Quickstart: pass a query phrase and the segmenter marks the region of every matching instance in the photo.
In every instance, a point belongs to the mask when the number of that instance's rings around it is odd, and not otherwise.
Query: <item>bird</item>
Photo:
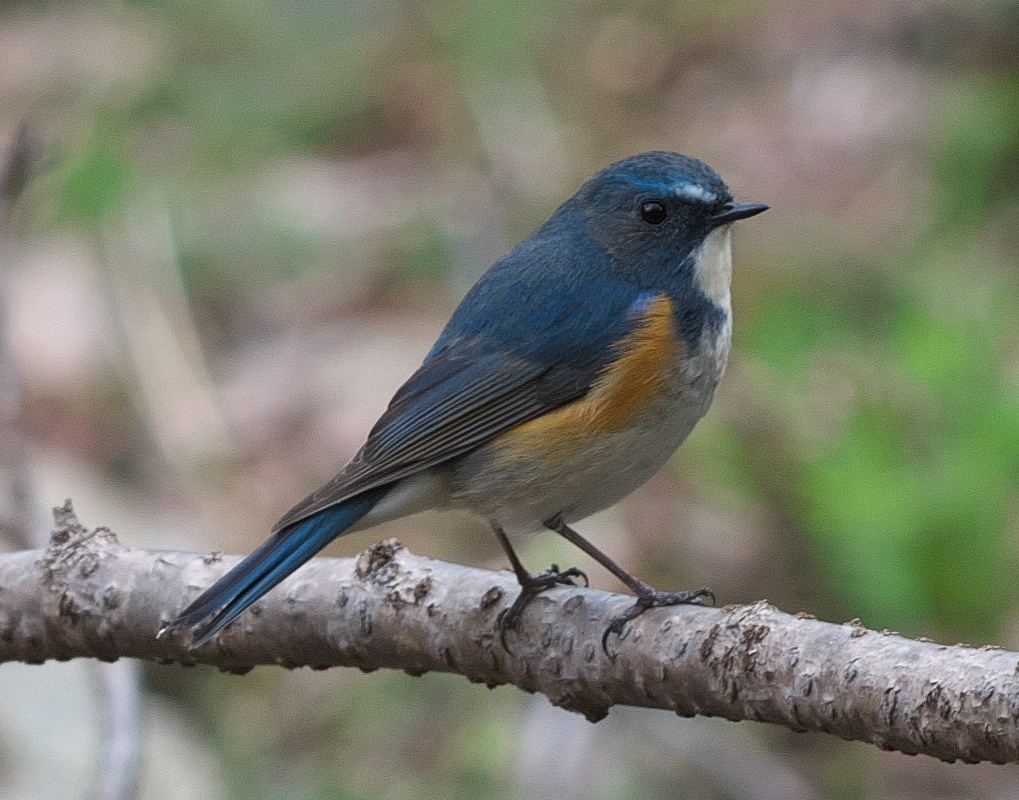
[[[709,589],[673,593],[655,589],[627,572],[573,529],[577,522],[620,501],[659,471],[707,411],[726,366],[731,340],[732,224],[767,210],[767,204],[736,201],[717,171],[696,158],[661,150],[625,158],[597,172],[542,225],[486,271],[464,297],[423,362],[395,394],[360,449],[336,476],[296,505],[275,524],[269,539],[185,608],[160,634],[172,629],[191,630],[190,648],[202,647],[245,610],[337,537],[425,510],[465,510],[488,522],[522,589],[498,622],[504,647],[528,603],[543,590],[587,577],[577,568],[529,573],[515,553],[510,536],[553,530],[617,576],[635,594],[635,604],[608,625],[602,641],[649,608],[714,600]]]

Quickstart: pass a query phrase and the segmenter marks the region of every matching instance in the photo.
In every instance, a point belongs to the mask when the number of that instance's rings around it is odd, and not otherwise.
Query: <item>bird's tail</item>
[[[368,513],[385,493],[385,489],[375,489],[360,494],[275,533],[263,544],[195,600],[159,633],[176,628],[194,628],[191,648],[196,648],[207,642],[243,611]]]

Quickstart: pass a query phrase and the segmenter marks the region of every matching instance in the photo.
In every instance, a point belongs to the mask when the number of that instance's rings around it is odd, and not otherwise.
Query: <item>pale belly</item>
[[[560,515],[571,523],[611,506],[643,484],[663,466],[689,434],[699,419],[706,413],[724,369],[729,347],[728,325],[711,343],[703,341],[700,354],[680,361],[666,383],[666,390],[651,401],[624,429],[592,436],[580,429],[567,441],[535,437],[523,448],[509,437],[500,437],[445,469],[449,490],[449,506],[478,514],[508,532],[537,531],[553,516]]]

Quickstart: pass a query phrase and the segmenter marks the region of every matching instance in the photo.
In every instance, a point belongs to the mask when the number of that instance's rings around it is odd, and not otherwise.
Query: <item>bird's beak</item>
[[[727,224],[754,216],[768,210],[769,206],[761,203],[738,203],[730,202],[725,204],[719,212],[708,218],[717,225]]]

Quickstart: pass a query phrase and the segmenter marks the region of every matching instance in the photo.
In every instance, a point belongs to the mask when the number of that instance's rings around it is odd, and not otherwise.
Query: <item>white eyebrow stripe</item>
[[[717,201],[717,195],[698,184],[694,183],[684,183],[676,186],[674,191],[678,197],[689,200],[711,203]]]

